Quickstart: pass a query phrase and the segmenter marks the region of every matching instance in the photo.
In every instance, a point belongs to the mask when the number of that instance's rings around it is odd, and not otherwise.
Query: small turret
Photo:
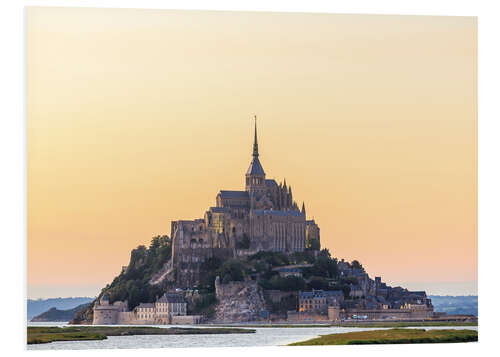
[[[306,214],[305,205],[303,201],[301,212],[305,217]]]

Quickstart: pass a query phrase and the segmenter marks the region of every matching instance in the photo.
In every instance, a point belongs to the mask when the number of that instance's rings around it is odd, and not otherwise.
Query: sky
[[[339,259],[359,260],[372,278],[379,275],[388,284],[438,294],[477,294],[477,143],[476,46],[477,18],[453,17],[266,13],[30,7],[26,15],[27,113],[27,264],[28,298],[95,295],[126,266],[132,249],[159,234],[170,234],[171,220],[201,218],[221,189],[244,189],[244,176],[252,156],[253,116],[257,114],[260,160],[268,177],[289,183],[299,205],[304,201],[309,219],[314,218],[321,228],[321,244]]]

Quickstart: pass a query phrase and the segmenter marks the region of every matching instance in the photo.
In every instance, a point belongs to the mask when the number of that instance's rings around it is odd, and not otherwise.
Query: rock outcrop
[[[230,282],[226,284],[221,283],[218,276],[215,281],[216,295],[218,301],[214,318],[215,322],[246,322],[262,320],[267,312],[264,299],[263,292],[260,286],[254,280],[236,281]]]

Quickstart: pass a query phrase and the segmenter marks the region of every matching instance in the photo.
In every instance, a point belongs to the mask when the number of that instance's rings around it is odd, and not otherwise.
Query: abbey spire
[[[260,162],[259,157],[257,135],[256,116],[254,116],[254,132],[253,157],[249,167],[246,173],[246,190],[249,191],[259,192],[265,190],[265,173]]]
[[[254,158],[259,156],[258,149],[257,132],[256,120],[256,116],[254,116],[254,137],[253,152],[253,156]]]

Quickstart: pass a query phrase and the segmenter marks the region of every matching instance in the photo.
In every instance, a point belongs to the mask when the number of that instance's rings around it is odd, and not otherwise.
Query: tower
[[[246,173],[246,191],[248,191],[251,196],[259,196],[264,193],[266,188],[265,181],[265,173],[260,162],[259,157],[257,135],[256,116],[254,116],[255,121],[254,132],[253,157],[249,167]]]

